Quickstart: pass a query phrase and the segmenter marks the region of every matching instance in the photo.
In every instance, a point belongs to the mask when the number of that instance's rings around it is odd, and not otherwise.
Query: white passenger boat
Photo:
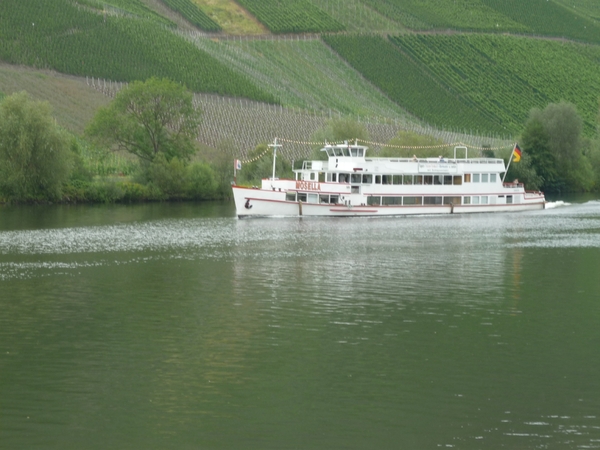
[[[327,160],[304,161],[301,169],[293,170],[296,179],[280,179],[275,177],[275,164],[278,145],[275,139],[272,177],[263,179],[261,187],[242,187],[234,184],[232,188],[238,217],[263,216],[391,216],[519,211],[541,209],[545,208],[545,197],[541,191],[526,191],[523,184],[517,180],[505,183],[502,176],[507,170],[503,159],[493,158],[467,158],[467,147],[454,147],[454,158],[367,158],[367,146],[348,143],[324,146],[321,150],[327,154]]]

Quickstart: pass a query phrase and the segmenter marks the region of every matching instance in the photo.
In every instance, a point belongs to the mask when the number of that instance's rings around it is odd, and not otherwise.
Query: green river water
[[[567,206],[535,212],[440,217],[315,219],[236,219],[232,204],[167,204],[96,206],[0,207],[0,449],[440,449],[600,449],[600,200],[576,198]]]

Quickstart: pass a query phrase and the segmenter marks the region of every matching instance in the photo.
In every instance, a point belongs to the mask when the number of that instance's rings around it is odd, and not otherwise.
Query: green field
[[[419,35],[409,34],[390,38],[390,43],[379,37],[345,36],[328,36],[323,39],[356,69],[397,103],[426,122],[440,126],[481,132],[517,134],[521,129],[532,107],[544,108],[548,103],[566,101],[575,104],[584,119],[586,132],[591,133],[595,130],[597,109],[600,96],[600,82],[597,47],[543,40],[491,35]]]
[[[173,27],[176,25],[170,20],[162,16],[150,8],[140,0],[78,0],[78,3],[90,7],[99,11],[103,14],[110,14],[127,15],[138,18],[143,18],[152,20],[167,26]]]
[[[163,3],[167,5],[171,9],[179,13],[187,20],[191,23],[204,31],[217,32],[221,30],[221,27],[196,6],[191,0],[163,0]]]
[[[170,78],[184,84],[195,91],[237,96],[277,103],[276,98],[269,95],[242,75],[228,68],[192,44],[165,28],[150,21],[96,14],[85,9],[76,7],[67,0],[56,0],[49,2],[42,0],[3,0],[0,4],[0,18],[4,26],[0,29],[0,60],[13,64],[20,64],[38,68],[51,69],[64,73],[83,76],[92,76],[121,81],[143,80],[153,76]],[[36,17],[45,17],[40,21],[31,21]]]
[[[308,0],[289,0],[285,1],[277,0],[238,0],[238,2],[250,12],[272,32],[277,34],[286,33],[301,33],[306,32],[313,33],[343,31],[345,27],[339,22],[317,7]]]
[[[425,74],[432,77],[486,114],[495,123],[502,124],[507,130],[516,133],[520,130],[532,107],[543,108],[549,103],[567,101],[576,105],[584,119],[587,132],[594,132],[600,87],[599,64],[589,57],[585,46],[551,41],[490,35],[446,36],[407,36],[391,39],[412,59],[419,64]]]
[[[404,106],[407,110],[424,121],[437,126],[476,132],[505,133],[508,131],[500,124],[496,123],[476,104],[445,86],[439,80],[424,73],[423,68],[383,37],[345,36],[327,36],[323,39],[329,45],[370,81],[397,103]]]

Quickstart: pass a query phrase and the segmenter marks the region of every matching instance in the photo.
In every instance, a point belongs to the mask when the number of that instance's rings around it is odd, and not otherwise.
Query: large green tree
[[[563,102],[556,104],[549,104],[544,110],[536,109],[532,110],[521,137],[522,149],[531,160],[531,165],[542,179],[542,189],[549,192],[570,191],[584,191],[593,188],[594,176],[591,164],[583,153],[585,141],[582,135],[583,121],[572,104]]]
[[[0,191],[9,200],[20,201],[56,200],[60,198],[64,183],[68,180],[72,167],[73,157],[68,136],[55,124],[49,103],[32,100],[27,93],[23,92],[5,97],[0,104]]]
[[[111,103],[98,111],[86,130],[87,135],[101,145],[109,146],[114,149],[127,151],[144,161],[153,162],[160,154],[168,161],[176,157],[181,160],[186,160],[195,150],[195,140],[197,136],[200,113],[193,105],[193,95],[181,85],[167,79],[151,78],[144,82],[137,81],[120,91]]]

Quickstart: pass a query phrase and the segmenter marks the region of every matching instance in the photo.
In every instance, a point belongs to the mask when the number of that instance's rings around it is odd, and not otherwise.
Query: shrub
[[[190,165],[187,169],[187,184],[186,189],[188,197],[191,199],[200,200],[211,199],[216,198],[219,185],[214,172],[212,168],[207,163],[198,162]]]

